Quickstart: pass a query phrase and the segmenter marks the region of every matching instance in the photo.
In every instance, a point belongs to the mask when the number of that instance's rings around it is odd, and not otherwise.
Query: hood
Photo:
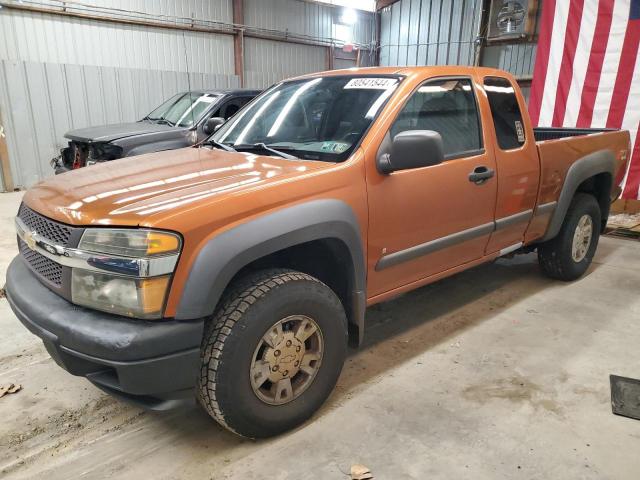
[[[182,130],[184,130],[184,127],[174,127],[164,124],[156,124],[144,121],[139,122],[123,123],[91,127],[69,131],[65,134],[65,138],[79,142],[108,142],[127,137],[152,133]]]
[[[224,151],[215,149],[190,147],[182,149],[160,152],[123,159],[116,162],[107,162],[61,174],[36,184],[25,194],[24,201],[29,207],[43,215],[61,222],[74,225],[117,225],[128,226],[151,225],[151,216],[175,215],[197,204],[210,201],[216,197],[235,194],[243,190],[260,187],[278,180],[303,175],[311,170],[331,167],[329,163],[282,159],[274,157]]]

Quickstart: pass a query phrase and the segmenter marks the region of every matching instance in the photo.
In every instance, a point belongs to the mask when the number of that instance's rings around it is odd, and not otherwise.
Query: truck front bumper
[[[200,347],[204,324],[204,320],[184,321],[149,321],[129,319],[73,305],[44,286],[28,268],[22,258],[17,256],[7,269],[6,297],[12,309],[20,321],[33,333],[41,338],[47,350],[56,363],[73,375],[84,376],[101,389],[113,395],[153,410],[164,410],[178,406],[187,400],[192,401],[199,369]]]

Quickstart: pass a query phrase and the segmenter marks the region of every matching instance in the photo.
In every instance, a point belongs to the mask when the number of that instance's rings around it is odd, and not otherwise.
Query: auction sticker
[[[328,141],[322,144],[321,150],[325,152],[338,153],[342,153],[348,149],[350,145],[345,143]]]
[[[362,78],[355,78],[350,80],[344,87],[344,89],[374,89],[385,90],[394,86],[397,84],[397,79],[393,78],[383,78],[366,77]]]

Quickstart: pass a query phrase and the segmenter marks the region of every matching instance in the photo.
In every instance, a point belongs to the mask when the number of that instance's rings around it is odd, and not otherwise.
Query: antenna
[[[193,102],[191,85],[190,76],[189,63],[187,51],[187,46],[186,41],[185,32],[186,31],[182,30],[183,45],[184,49],[185,64],[186,68],[187,78],[189,97],[190,101]],[[192,121],[192,126],[195,126],[195,119],[193,109],[194,105],[192,103],[189,108],[190,108],[190,112]]]

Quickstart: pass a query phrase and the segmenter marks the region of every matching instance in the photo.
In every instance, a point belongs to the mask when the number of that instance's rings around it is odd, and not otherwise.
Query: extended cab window
[[[348,158],[401,80],[399,76],[363,76],[342,75],[286,81],[268,90],[243,109],[215,133],[212,139],[219,144],[240,151],[262,152],[268,147],[301,159],[336,161],[342,161]]]
[[[487,77],[484,81],[485,89],[489,102],[495,127],[496,134],[499,147],[503,150],[509,150],[521,147],[525,141],[525,136],[521,113],[513,86],[507,79],[496,77]]]
[[[445,158],[459,156],[467,152],[476,151],[482,148],[479,118],[476,102],[470,80],[466,79],[443,79],[429,81],[420,86],[404,106],[391,128],[391,135],[393,139],[398,133],[409,130],[431,130],[440,133],[443,141]]]

